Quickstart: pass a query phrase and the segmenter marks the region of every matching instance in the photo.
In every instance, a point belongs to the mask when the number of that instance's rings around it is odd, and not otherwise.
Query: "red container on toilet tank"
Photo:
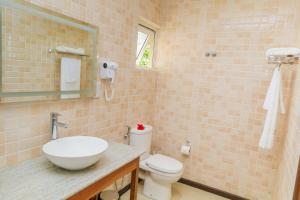
[[[137,123],[137,130],[144,130],[145,128],[143,124],[139,123],[138,125]]]

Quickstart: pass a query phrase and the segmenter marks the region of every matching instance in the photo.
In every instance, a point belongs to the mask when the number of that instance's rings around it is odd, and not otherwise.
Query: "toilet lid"
[[[155,154],[155,155],[150,156],[146,161],[147,166],[153,169],[161,172],[170,173],[178,173],[182,170],[183,166],[182,163],[170,157],[159,154]]]

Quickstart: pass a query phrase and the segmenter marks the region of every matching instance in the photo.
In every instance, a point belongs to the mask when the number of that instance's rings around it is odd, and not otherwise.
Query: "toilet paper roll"
[[[191,150],[191,146],[186,145],[182,145],[181,148],[181,153],[184,155],[188,155],[186,156],[190,155]]]

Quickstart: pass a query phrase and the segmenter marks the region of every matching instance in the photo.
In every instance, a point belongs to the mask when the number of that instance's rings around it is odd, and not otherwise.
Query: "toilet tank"
[[[136,127],[131,129],[130,131],[129,140],[129,144],[145,152],[140,158],[142,160],[146,159],[150,154],[151,143],[152,137],[152,127],[149,125],[144,125],[145,129],[143,130],[138,130]]]

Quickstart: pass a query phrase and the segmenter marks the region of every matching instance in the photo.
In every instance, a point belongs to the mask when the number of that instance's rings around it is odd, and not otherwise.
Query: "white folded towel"
[[[285,111],[283,99],[282,82],[281,77],[281,71],[280,67],[277,67],[274,71],[271,83],[269,87],[263,107],[267,112],[266,119],[265,117],[265,122],[262,135],[260,139],[259,146],[262,148],[268,149],[272,148],[275,132],[276,127],[277,117],[279,107],[280,105],[280,111],[281,113],[285,113]]]
[[[61,74],[60,87],[61,91],[75,91],[80,91],[80,84],[81,64],[81,60],[79,59],[69,58],[63,57],[61,60]],[[80,98],[80,96],[79,92],[77,93],[79,94],[63,94],[61,95],[61,99],[78,98]]]
[[[298,48],[271,48],[266,51],[266,57],[269,58],[269,56],[285,56],[292,55],[296,57],[300,57],[300,49]]]

